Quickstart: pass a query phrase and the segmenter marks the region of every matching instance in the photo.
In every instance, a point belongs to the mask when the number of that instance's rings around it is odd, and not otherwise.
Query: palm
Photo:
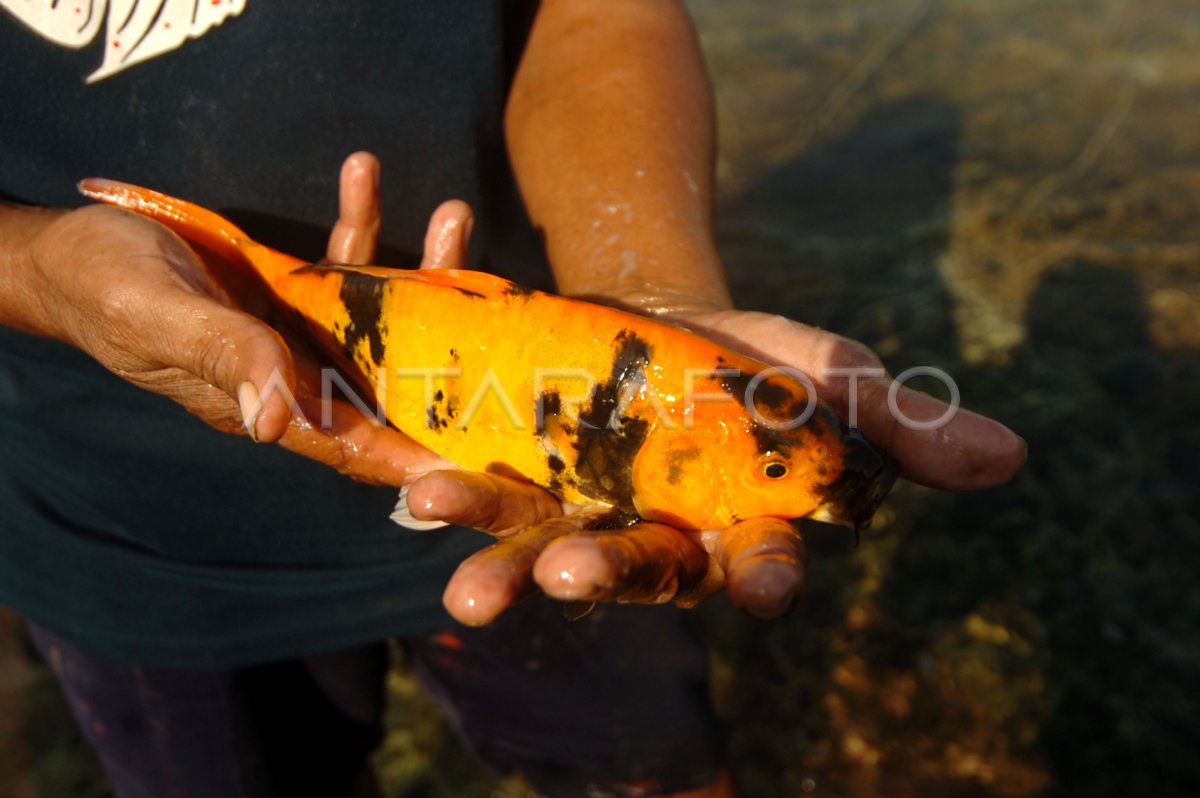
[[[757,616],[781,614],[803,589],[806,550],[797,528],[779,518],[750,519],[723,530],[689,534],[661,524],[646,523],[621,531],[589,530],[589,513],[571,513],[544,489],[506,477],[449,470],[433,472],[413,483],[408,494],[409,510],[419,518],[437,518],[490,531],[499,541],[463,562],[448,586],[443,600],[453,616],[466,623],[483,624],[537,589],[562,600],[656,603],[670,600],[688,607],[725,588],[734,604]],[[900,460],[909,478],[940,487],[963,489],[998,484],[1013,474],[1023,456],[1023,442],[999,423],[962,411],[943,430],[916,432],[889,420],[886,385],[881,378],[860,384],[859,409],[863,432]],[[674,320],[766,361],[810,373],[822,398],[845,416],[849,403],[847,384],[822,378],[828,367],[878,367],[878,359],[867,348],[846,339],[773,315],[739,311],[675,313]],[[342,180],[341,217],[330,243],[331,257],[346,262],[369,262],[379,221],[374,185],[352,169],[358,155],[349,160]],[[471,212],[463,203],[451,202],[438,209],[431,220],[422,268],[453,268],[463,266]],[[938,417],[944,408],[933,398],[902,391],[899,405],[914,418]]]

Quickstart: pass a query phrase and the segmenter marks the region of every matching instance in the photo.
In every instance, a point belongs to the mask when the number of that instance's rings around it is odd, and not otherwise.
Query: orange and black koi
[[[751,517],[813,518],[864,528],[889,488],[897,470],[853,429],[846,429],[801,379],[674,325],[610,308],[525,289],[491,274],[460,270],[403,270],[370,266],[309,264],[255,242],[225,218],[193,204],[141,188],[93,178],[79,185],[85,195],[154,217],[190,241],[254,270],[281,305],[302,315],[318,341],[375,391],[389,423],[462,468],[520,475],[574,504],[609,506],[625,515],[691,529],[716,529]]]

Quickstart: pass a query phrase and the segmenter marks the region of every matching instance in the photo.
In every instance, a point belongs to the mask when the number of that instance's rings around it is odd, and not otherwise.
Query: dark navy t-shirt
[[[336,211],[336,178],[343,157],[357,149],[371,149],[383,159],[383,264],[414,265],[429,214],[444,198],[462,197],[477,209],[472,263],[533,284],[546,284],[544,262],[520,208],[504,156],[500,117],[526,14],[513,2],[470,0],[304,4],[271,0],[126,4],[62,0],[22,19],[0,12],[0,194],[18,202],[55,206],[78,205],[74,182],[92,174],[147,185],[223,211],[263,242],[305,258],[319,258]],[[289,657],[445,624],[439,594],[457,562],[488,539],[470,530],[407,531],[388,521],[396,491],[365,486],[285,451],[215,432],[170,401],[132,387],[68,346],[0,328],[0,601],[99,654],[146,664],[212,667]]]

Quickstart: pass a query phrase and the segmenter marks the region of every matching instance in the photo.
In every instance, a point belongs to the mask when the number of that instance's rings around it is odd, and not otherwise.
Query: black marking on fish
[[[552,390],[543,392],[541,396],[541,405],[543,417],[550,416],[558,416],[561,412],[562,408],[561,401],[561,396],[558,391]]]
[[[689,447],[672,451],[668,456],[667,463],[668,468],[666,477],[668,484],[675,485],[681,482],[685,472],[685,465],[701,456],[701,449],[697,447]]]
[[[561,497],[563,494],[564,480],[573,483],[566,471],[567,467],[565,462],[558,454],[549,454],[547,458],[547,463],[551,471],[548,486],[549,490],[556,495]]]
[[[578,455],[574,464],[580,491],[586,495],[625,508],[633,508],[632,464],[649,431],[648,421],[634,417],[616,417],[625,386],[635,379],[644,379],[643,373],[652,356],[648,343],[629,330],[622,330],[614,340],[613,366],[607,379],[595,385],[588,403],[580,412],[578,428],[573,438]]]
[[[486,298],[484,294],[457,286],[451,286],[456,290],[467,297],[474,298]]]
[[[852,525],[857,533],[870,525],[875,511],[892,486],[898,474],[899,468],[897,461],[882,455],[861,435],[857,428],[850,428],[843,437],[843,465],[841,474],[823,490],[824,498],[834,516]]]
[[[733,400],[747,410],[752,422],[749,430],[755,439],[756,447],[761,455],[773,453],[787,456],[796,442],[794,433],[790,430],[776,429],[759,422],[760,415],[773,420],[785,418],[783,413],[774,411],[773,407],[783,406],[786,400],[779,394],[778,385],[771,385],[768,379],[758,385],[753,395],[754,407],[747,407],[747,392],[754,375],[739,374],[737,375],[712,375]],[[766,400],[760,402],[759,395],[769,384]],[[772,412],[764,413],[759,409],[765,405]],[[786,399],[793,399],[789,391]]]
[[[485,473],[500,475],[521,482],[530,482],[529,478],[517,469],[511,465],[502,461],[492,461],[486,465],[484,469]]]
[[[560,392],[554,390],[543,391],[536,399],[534,410],[535,422],[542,433],[546,434],[550,432],[550,427],[556,425],[561,429],[562,421],[559,417],[562,411],[562,404]]]
[[[350,271],[341,271],[342,283],[338,296],[346,308],[350,320],[343,334],[342,340],[347,358],[353,359],[360,341],[367,340],[371,359],[378,366],[384,360],[386,326],[382,320],[382,308],[386,278]]]
[[[815,405],[812,413],[802,425],[788,429],[777,429],[760,422],[760,418],[783,424],[802,417],[808,408],[807,388],[789,385],[785,376],[768,377],[757,383],[748,397],[749,388],[757,375],[751,374],[726,375],[714,372],[711,376],[739,404],[748,411],[753,422],[751,429],[760,455],[775,453],[787,456],[791,449],[804,443],[804,436],[819,437],[831,429],[840,430],[840,422],[830,409],[820,404]],[[726,361],[718,356],[717,361],[718,370],[727,367]],[[753,407],[748,407],[747,400],[753,400]]]
[[[518,298],[527,299],[535,293],[534,289],[529,288],[509,281],[505,289],[504,294],[511,297]]]
[[[449,418],[438,413],[438,408],[436,404],[431,404],[427,409],[427,428],[435,430],[439,430],[447,428],[450,423]]]

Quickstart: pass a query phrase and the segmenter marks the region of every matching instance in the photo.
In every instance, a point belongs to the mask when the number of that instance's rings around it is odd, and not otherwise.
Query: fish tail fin
[[[275,251],[255,241],[236,225],[221,215],[193,203],[149,189],[104,178],[88,178],[79,182],[78,189],[86,197],[137,212],[161,222],[191,243],[201,246],[228,260],[247,264],[269,282],[273,282],[289,273],[304,262]]]

